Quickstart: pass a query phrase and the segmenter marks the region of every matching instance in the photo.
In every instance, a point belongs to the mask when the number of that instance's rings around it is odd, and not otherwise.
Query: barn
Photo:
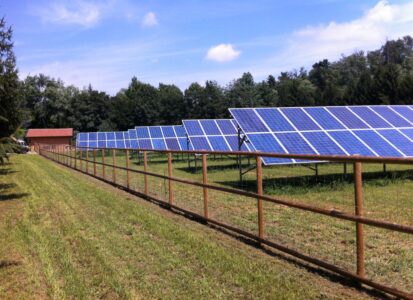
[[[45,129],[29,129],[26,135],[31,151],[39,152],[39,148],[47,146],[49,148],[55,149],[60,148],[64,148],[70,145],[73,137],[73,128],[59,128],[49,129],[43,128]]]

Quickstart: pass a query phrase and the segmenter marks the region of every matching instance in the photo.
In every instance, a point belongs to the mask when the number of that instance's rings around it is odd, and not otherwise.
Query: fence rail
[[[207,223],[222,227],[254,240],[262,245],[268,246],[284,252],[295,257],[392,295],[408,299],[413,299],[413,295],[405,291],[379,283],[366,277],[365,272],[364,254],[365,250],[364,233],[364,225],[380,228],[413,235],[413,226],[393,223],[388,221],[365,217],[363,209],[362,163],[400,164],[413,165],[413,158],[383,158],[356,156],[341,156],[309,155],[238,152],[184,151],[139,150],[143,155],[143,170],[134,169],[130,167],[129,157],[137,149],[112,149],[112,164],[107,163],[105,159],[109,158],[105,153],[107,149],[97,148],[82,148],[50,149],[43,146],[40,151],[41,155],[59,163],[87,174],[142,197],[197,218]],[[262,157],[288,158],[348,163],[354,164],[354,214],[332,209],[327,209],[308,204],[295,200],[288,200],[264,195],[263,190],[262,165]],[[353,273],[327,261],[313,257],[275,242],[266,238],[263,202],[280,205],[299,210],[318,214],[355,223],[356,235],[356,251],[355,264],[357,272]],[[237,189],[208,183],[208,164],[207,155],[229,155],[254,157],[256,161],[256,193]],[[257,221],[258,231],[256,235],[242,229],[211,218],[209,212],[209,190],[247,197],[257,202]],[[201,156],[202,166],[202,182],[195,181],[173,176],[173,154],[183,154]],[[202,188],[203,206],[203,214],[188,210],[175,204],[173,182]],[[148,166],[148,155],[151,151],[166,155],[167,161],[167,175],[150,172]],[[149,192],[149,177],[163,179],[168,181],[168,202],[154,196]],[[135,190],[131,188],[131,173],[143,175],[144,186],[143,190]],[[126,185],[121,185],[117,180],[117,170],[126,172]],[[117,164],[117,153],[122,151],[126,154],[125,167]],[[101,151],[101,162],[96,161],[96,151]],[[108,178],[106,171],[107,167],[112,169],[112,178]],[[101,177],[97,175],[97,165],[102,167]],[[89,164],[93,164],[93,170],[89,171]],[[85,172],[83,167],[85,163]]]

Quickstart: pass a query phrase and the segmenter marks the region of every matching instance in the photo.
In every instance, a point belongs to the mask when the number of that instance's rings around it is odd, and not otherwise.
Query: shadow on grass
[[[334,173],[336,174],[317,175],[319,176],[312,175],[277,178],[264,178],[263,183],[264,191],[268,194],[276,193],[279,194],[302,194],[311,191],[336,190],[340,190],[349,184],[353,184],[353,174],[344,175],[341,173]],[[366,184],[374,186],[386,186],[401,180],[413,180],[413,174],[412,170],[402,170],[404,171],[375,172],[363,173],[363,184]],[[216,181],[216,183],[252,192],[255,192],[257,188],[255,179],[248,179],[250,180],[236,181]]]
[[[19,171],[12,170],[9,168],[4,168],[0,169],[0,176],[3,175],[7,175],[12,174],[17,172]]]
[[[0,192],[2,192],[12,188],[16,187],[16,184],[14,183],[0,183]]]
[[[30,193],[12,193],[10,194],[0,195],[0,202],[4,201],[8,201],[20,199],[26,197],[30,195]]]
[[[148,157],[148,165],[160,165],[164,164],[166,166],[168,162],[166,155],[165,154],[165,158],[158,157],[154,158]],[[131,162],[135,165],[143,166],[143,156],[139,159],[135,156],[132,158],[130,158]],[[187,158],[185,156],[184,158],[180,157],[172,157],[173,163],[182,163],[187,162]]]
[[[228,165],[219,166],[225,170],[226,166],[231,166],[236,165],[238,168],[235,157],[232,157],[216,155],[215,157],[212,155],[208,155],[208,168],[209,170],[214,167],[212,164],[215,162],[226,162],[230,161],[232,163]],[[148,155],[148,164],[167,164],[168,160],[167,159],[167,154],[163,155],[152,156]],[[185,154],[183,155],[173,155],[173,163],[188,163],[188,156]],[[195,160],[193,154],[189,158],[191,164],[191,168],[185,167],[177,168],[186,172],[192,173],[195,172],[191,169],[195,169],[194,164],[195,166]],[[138,165],[143,165],[143,155],[139,158],[135,155],[129,159],[132,161],[133,160],[133,164]],[[200,169],[202,165],[202,160],[200,156],[197,159],[197,165]],[[244,158],[245,162],[248,159]],[[234,167],[229,167],[230,170]]]
[[[9,193],[5,194],[8,190],[13,188],[17,186],[15,183],[0,183],[0,202],[3,201],[7,201],[20,199],[26,197],[30,195],[29,193]]]
[[[235,162],[229,164],[223,165],[213,165],[209,164],[208,167],[208,173],[221,172],[221,171],[232,170],[238,170],[239,166],[237,162],[233,161]],[[191,167],[179,167],[175,169],[192,174],[201,174],[202,172],[202,162],[198,161],[196,169],[193,160],[191,163]],[[253,167],[253,165],[245,163],[242,164],[243,171],[244,171],[249,168]]]
[[[0,263],[0,269],[13,266],[18,266],[22,264],[20,261],[11,261],[1,260]]]

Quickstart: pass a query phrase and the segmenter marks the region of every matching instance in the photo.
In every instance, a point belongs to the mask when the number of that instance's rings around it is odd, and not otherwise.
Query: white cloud
[[[50,23],[66,25],[79,25],[87,28],[92,27],[98,23],[101,19],[104,11],[106,9],[107,3],[98,3],[87,1],[80,0],[67,3],[54,3],[47,7],[41,8],[35,10],[35,14],[41,18],[43,22]]]
[[[156,16],[155,13],[151,12],[149,12],[143,17],[142,24],[143,26],[148,27],[152,27],[158,25],[158,21]]]
[[[239,56],[241,52],[234,49],[233,45],[229,44],[221,44],[210,48],[207,53],[206,58],[209,60],[211,60],[219,62],[224,62],[233,60],[239,57]]]
[[[357,50],[373,50],[379,47],[388,39],[392,39],[413,34],[413,1],[404,4],[396,5],[392,5],[383,0],[367,11],[359,18],[346,22],[339,23],[333,22],[323,25],[306,27],[293,33],[287,44],[288,45],[281,53],[284,59],[295,62],[296,68],[300,64],[307,64],[323,58],[335,59],[339,58],[341,54],[350,54]]]
[[[206,67],[194,65],[190,62],[183,64],[190,54],[192,58],[203,54],[205,49],[189,49],[181,48],[182,40],[166,43],[164,38],[154,41],[140,40],[130,44],[123,44],[84,46],[88,49],[55,49],[47,51],[40,49],[37,54],[32,48],[26,59],[20,56],[20,61],[25,60],[26,66],[21,68],[21,76],[42,72],[63,79],[66,83],[84,87],[91,83],[96,88],[108,91],[113,94],[127,85],[133,75],[144,81],[154,84],[161,82],[177,84],[183,88],[193,81],[203,82],[208,79],[214,79],[223,84],[242,75],[244,71],[251,71],[257,81],[271,74],[277,74],[281,71],[286,71],[303,66],[308,67],[318,60],[325,58],[332,60],[338,58],[343,54],[350,54],[356,50],[373,50],[379,48],[387,39],[394,39],[408,34],[413,35],[413,0],[402,4],[390,4],[385,1],[380,1],[357,18],[344,22],[334,22],[301,28],[294,32],[276,36],[262,37],[242,43],[237,41],[237,46],[251,53],[256,49],[274,49],[266,55],[257,56],[250,60],[240,60],[234,65],[215,65]],[[229,61],[238,58],[242,53],[231,44],[221,44],[209,49],[205,59],[221,62]],[[160,63],[154,69],[154,64],[159,58],[162,63],[165,59],[182,62],[182,66],[175,67]],[[98,21],[114,11],[116,5],[110,11],[107,6],[100,7]],[[73,6],[67,6],[68,11],[74,12]],[[142,17],[141,10],[133,14]],[[70,58],[66,58],[66,53],[71,53]]]

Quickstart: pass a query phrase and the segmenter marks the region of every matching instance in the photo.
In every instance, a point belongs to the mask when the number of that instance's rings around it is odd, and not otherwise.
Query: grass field
[[[12,156],[11,164],[0,167],[0,278],[0,299],[25,299],[32,298],[73,299],[96,298],[111,299],[168,298],[172,299],[231,298],[313,299],[318,298],[367,298],[368,294],[339,283],[335,277],[278,256],[272,256],[222,233],[164,210],[157,206],[136,198],[36,155]]]
[[[288,208],[265,202],[265,230],[268,238],[309,255],[326,260],[347,270],[355,272],[355,225],[350,222]],[[351,164],[348,168],[348,177],[343,177],[343,164],[319,164],[319,175],[315,178],[314,171],[302,166],[282,166],[264,169],[264,193],[287,199],[292,199],[326,208],[354,213],[354,189]],[[413,167],[406,165],[386,165],[387,172],[383,174],[383,165],[363,164],[363,184],[365,215],[370,218],[374,218],[413,226]],[[386,230],[365,226],[366,249],[365,254],[366,273],[369,278],[413,293],[413,239],[411,235],[391,232]],[[210,217],[257,234],[257,217],[256,202],[252,199],[210,190]],[[246,174],[244,181],[240,184],[238,180],[238,170],[234,159],[225,158],[221,159],[210,156],[208,160],[209,183],[255,191],[255,171]],[[177,205],[201,214],[203,210],[202,192],[201,188],[174,183],[175,201]],[[202,174],[199,161],[197,170],[187,168],[187,162],[175,158],[174,163],[173,175],[181,178],[202,181]],[[166,180],[149,177],[149,190],[153,196],[168,201],[168,184]],[[149,171],[167,176],[166,156],[155,155],[149,158]],[[143,191],[143,175],[131,174],[131,188]],[[126,173],[117,169],[117,182],[126,186]],[[131,161],[131,167],[138,169],[144,169],[135,156]],[[125,157],[118,153],[116,165],[125,166]],[[107,179],[112,177],[112,169],[107,167],[106,172]],[[97,175],[101,176],[103,170],[97,166]],[[111,158],[106,156],[106,163],[112,163]],[[93,166],[89,163],[89,172],[93,172]],[[81,168],[86,169],[85,162]]]

